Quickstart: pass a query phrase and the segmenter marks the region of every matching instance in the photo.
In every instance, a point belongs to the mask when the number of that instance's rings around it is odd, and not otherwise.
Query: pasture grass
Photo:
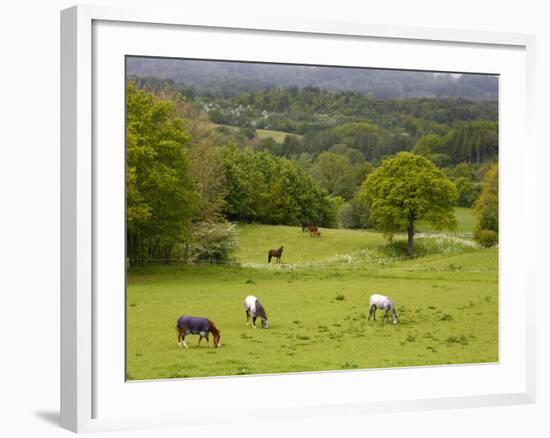
[[[273,138],[274,141],[278,143],[283,143],[286,136],[292,136],[300,138],[303,135],[283,131],[263,129],[256,129],[256,135],[258,139]],[[233,131],[239,131],[240,127],[230,125],[220,124],[213,124],[213,126],[218,127],[224,127],[229,129]]]
[[[275,142],[279,143],[283,143],[284,140],[287,135],[291,136],[300,137],[302,136],[300,135],[281,131],[262,129],[257,129],[256,132],[258,138],[261,139],[272,137]]]
[[[498,361],[498,248],[469,248],[452,252],[440,252],[413,259],[394,259],[382,264],[368,259],[356,265],[343,262],[341,256],[370,249],[378,252],[385,243],[379,234],[366,231],[322,230],[322,239],[312,239],[298,227],[243,225],[239,227],[242,245],[236,256],[245,263],[241,266],[205,265],[198,266],[150,267],[129,271],[127,294],[127,379],[134,380],[314,371],[493,362]],[[197,336],[188,337],[189,351],[177,347],[176,319],[182,314],[210,317],[221,331],[222,348],[195,347]],[[399,324],[383,323],[381,311],[377,312],[377,321],[368,320],[369,295],[376,292],[392,296],[397,306]],[[258,295],[266,309],[271,324],[267,330],[246,327],[243,299],[248,294]],[[282,265],[266,268],[267,249],[285,246]],[[333,265],[308,265],[309,261],[341,260]],[[289,269],[289,263],[301,263],[300,267]]]
[[[454,207],[455,215],[457,222],[457,227],[456,232],[462,234],[473,235],[476,227],[476,219],[474,215],[474,208],[458,207]],[[436,230],[428,223],[424,221],[419,221],[416,226],[418,232],[436,232]]]
[[[235,257],[243,264],[266,264],[269,249],[277,249],[284,245],[282,262],[286,264],[299,264],[320,262],[333,260],[338,255],[353,254],[366,249],[374,249],[386,243],[381,234],[369,231],[342,229],[333,229],[319,228],[321,238],[311,237],[309,233],[301,231],[301,227],[280,225],[274,226],[268,226],[257,224],[239,224],[238,231],[240,238],[240,247],[235,253]]]

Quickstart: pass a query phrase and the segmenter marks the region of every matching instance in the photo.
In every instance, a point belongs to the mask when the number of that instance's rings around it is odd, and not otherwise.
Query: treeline
[[[498,159],[498,106],[496,102],[474,102],[453,98],[425,99],[420,98],[396,100],[374,98],[351,92],[333,93],[313,87],[301,89],[276,89],[264,92],[244,94],[238,97],[224,100],[202,97],[201,104],[211,121],[218,124],[239,127],[253,137],[256,129],[267,129],[292,133],[281,143],[266,139],[260,142],[259,148],[275,155],[305,161],[316,158],[319,154],[332,148],[344,146],[359,151],[367,161],[377,162],[400,151],[413,151],[428,157],[439,167],[451,167],[463,162],[478,165]]]
[[[347,123],[330,129],[309,133],[301,137],[289,135],[280,143],[267,139],[260,141],[258,147],[273,154],[307,162],[324,151],[350,149],[357,151],[368,161],[377,162],[400,151],[410,151],[427,157],[440,167],[450,167],[464,162],[477,165],[487,162],[494,161],[498,158],[498,122],[483,120],[475,120],[457,124],[453,129],[442,130],[443,134],[431,133],[430,129],[425,130],[417,129],[418,136],[412,136],[404,132],[399,133],[391,132],[369,122],[361,122]],[[250,128],[241,128],[245,131]]]
[[[293,87],[284,89],[278,88],[256,93],[245,93],[231,99],[220,99],[206,93],[199,98],[207,104],[212,120],[216,123],[238,126],[254,126],[259,129],[273,129],[299,134],[304,134],[334,127],[344,123],[367,120],[385,129],[399,129],[414,136],[419,123],[423,129],[441,130],[443,125],[451,126],[458,122],[478,119],[497,120],[498,105],[492,101],[478,102],[457,98],[427,98],[381,99],[351,91],[341,92],[333,92],[310,86],[300,89]]]
[[[213,123],[238,129],[242,136],[241,141],[247,142],[251,141],[256,149],[306,163],[315,160],[319,154],[334,147],[345,147],[359,151],[366,160],[378,164],[383,158],[401,151],[413,151],[429,158],[440,167],[451,167],[463,162],[477,165],[495,160],[498,156],[498,103],[494,101],[475,102],[457,98],[378,99],[355,92],[333,92],[310,86],[300,89],[296,87],[276,88],[266,91],[251,93],[242,93],[235,97],[223,99],[207,92],[196,94],[192,87],[176,84],[172,81],[149,78],[134,78],[138,87],[176,102],[187,102],[201,112]],[[278,142],[271,138],[255,139],[260,128],[293,134]]]
[[[126,173],[127,195],[127,255],[130,266],[174,260],[226,260],[238,242],[234,227],[229,221],[256,221],[273,224],[299,224],[305,217],[315,221],[321,226],[336,226],[335,209],[326,191],[321,187],[295,162],[263,152],[255,152],[250,149],[236,147],[227,137],[216,135],[215,131],[188,124],[177,114],[183,110],[169,100],[158,98],[129,82],[127,88],[127,150]]]

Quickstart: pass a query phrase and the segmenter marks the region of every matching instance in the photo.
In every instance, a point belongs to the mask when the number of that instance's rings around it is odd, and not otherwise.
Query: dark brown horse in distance
[[[273,249],[268,252],[268,264],[270,263],[272,258],[275,257],[276,259],[276,263],[280,263],[280,260],[282,256],[283,250],[283,246],[282,246],[277,250],[275,250]]]
[[[311,237],[316,237],[318,233],[320,237],[320,234],[316,225],[314,224],[310,224],[308,227],[309,232]]]

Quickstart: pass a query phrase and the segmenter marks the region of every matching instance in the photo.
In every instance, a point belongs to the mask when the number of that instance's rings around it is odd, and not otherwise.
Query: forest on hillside
[[[212,259],[228,257],[237,242],[232,222],[238,221],[295,225],[307,220],[324,227],[367,228],[373,225],[369,219],[369,209],[359,194],[367,178],[388,158],[400,152],[408,152],[423,157],[434,165],[454,185],[457,206],[473,207],[482,197],[484,177],[498,160],[498,102],[494,100],[470,100],[454,97],[379,98],[354,91],[338,91],[312,86],[274,87],[262,90],[245,90],[227,95],[211,90],[160,78],[129,76],[127,92],[127,134],[128,248],[133,264],[139,264],[154,258]],[[493,218],[498,216],[492,206],[488,214]],[[498,229],[498,224],[486,226]]]

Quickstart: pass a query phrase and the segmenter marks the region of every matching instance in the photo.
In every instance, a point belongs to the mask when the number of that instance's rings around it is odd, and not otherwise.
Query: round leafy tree
[[[359,195],[361,200],[365,202],[369,208],[370,222],[387,237],[391,239],[396,232],[407,232],[408,238],[408,255],[414,255],[413,241],[416,221],[423,220],[429,222],[435,229],[440,230],[447,229],[452,230],[456,228],[456,220],[453,208],[457,201],[458,195],[454,184],[429,160],[421,156],[406,152],[402,152],[383,161],[382,165],[372,173],[368,177],[363,184]]]

